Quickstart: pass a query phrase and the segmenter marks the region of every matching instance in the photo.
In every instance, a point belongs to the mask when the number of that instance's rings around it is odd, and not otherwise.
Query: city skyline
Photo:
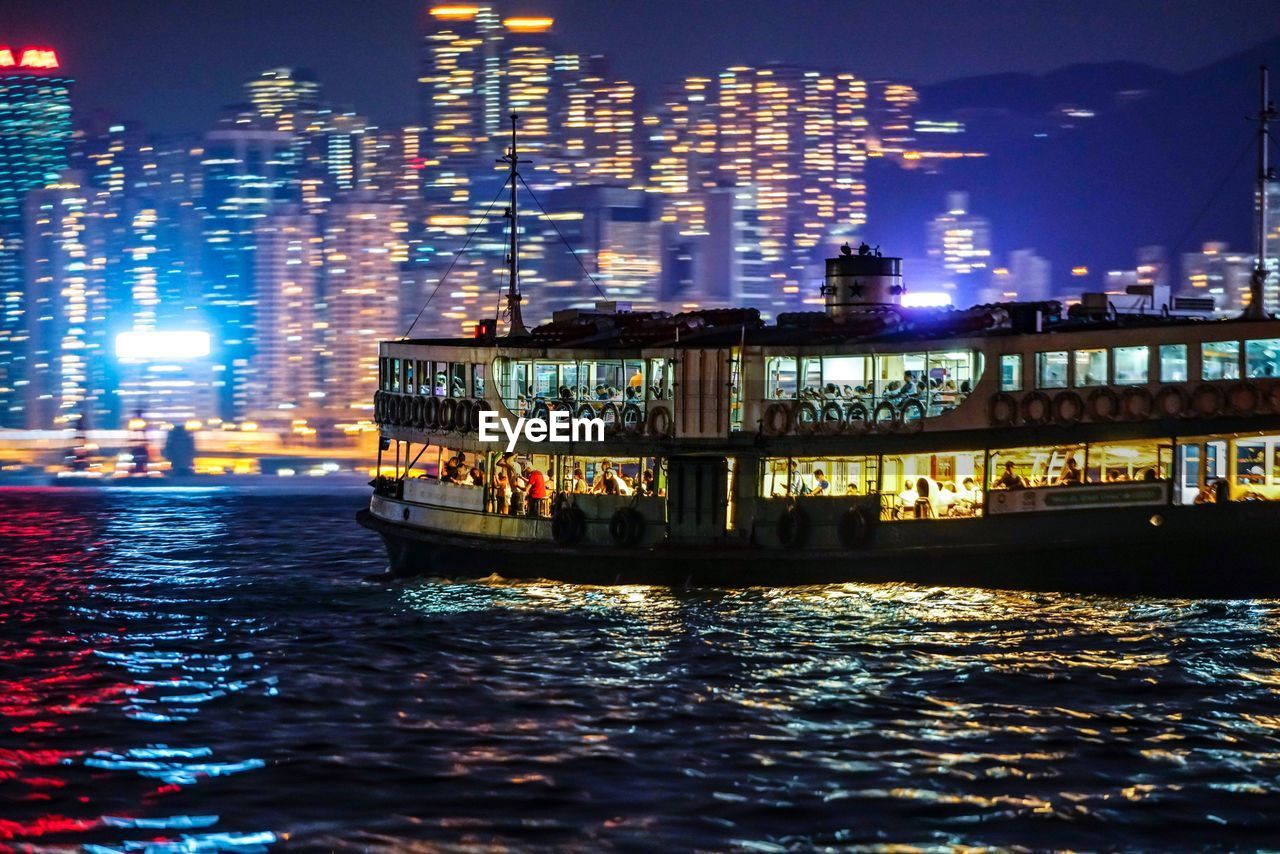
[[[1034,94],[1037,105],[991,109],[958,84],[948,92],[866,73],[855,55],[838,68],[809,63],[732,64],[667,81],[653,93],[617,73],[610,57],[584,52],[551,8],[497,3],[418,5],[412,122],[386,125],[334,94],[352,74],[331,79],[294,63],[255,69],[199,134],[162,134],[142,122],[114,119],[83,104],[77,70],[53,42],[9,42],[16,59],[0,69],[0,86],[13,95],[2,119],[14,143],[0,164],[0,263],[5,299],[0,341],[0,410],[9,425],[119,424],[138,412],[161,423],[262,421],[292,435],[338,439],[372,430],[368,389],[376,381],[375,342],[407,334],[468,336],[497,309],[508,243],[500,163],[517,112],[522,156],[521,282],[530,323],[604,300],[628,310],[679,312],[719,305],[752,305],[767,318],[821,306],[821,266],[840,244],[867,240],[906,260],[909,305],[960,305],[1018,300],[1077,299],[1086,290],[1123,298],[1139,287],[1168,303],[1180,293],[1218,311],[1239,310],[1244,298],[1239,233],[1212,225],[1202,240],[1133,241],[1119,266],[1080,252],[1065,264],[1049,230],[1018,233],[997,200],[1016,172],[1051,141],[1061,149],[1087,130],[1159,102],[1171,78],[1130,64],[1099,75],[1076,69],[1043,93],[991,83],[1010,104]],[[909,201],[881,221],[873,203]]]

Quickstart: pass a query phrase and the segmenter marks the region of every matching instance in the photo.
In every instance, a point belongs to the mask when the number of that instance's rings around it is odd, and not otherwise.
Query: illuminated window
[[[1149,348],[1145,346],[1133,346],[1113,348],[1115,382],[1120,385],[1140,385],[1148,382]]]
[[[1263,378],[1280,377],[1280,339],[1254,339],[1246,342],[1246,375],[1251,378]]]
[[[1068,355],[1066,351],[1050,351],[1036,353],[1037,388],[1045,389],[1067,388],[1067,377]]]
[[[475,364],[472,366],[473,388],[473,396],[478,399],[483,398],[485,391],[485,382],[486,366],[483,364]]]
[[[1001,358],[1001,391],[1020,391],[1022,387],[1022,354],[1003,354]]]
[[[767,388],[767,397],[774,399],[786,399],[795,398],[797,389],[796,370],[796,359],[792,357],[772,357],[767,360],[766,374]]]
[[[1239,365],[1240,347],[1238,341],[1222,341],[1218,342],[1205,342],[1201,344],[1202,366],[1202,379],[1207,381],[1239,379]]]
[[[1074,351],[1075,363],[1075,387],[1086,387],[1106,385],[1108,380],[1107,361],[1107,351],[1103,349],[1090,349]]]
[[[1188,378],[1187,353],[1187,346],[1183,344],[1160,345],[1160,381],[1168,383],[1177,382],[1186,382]]]

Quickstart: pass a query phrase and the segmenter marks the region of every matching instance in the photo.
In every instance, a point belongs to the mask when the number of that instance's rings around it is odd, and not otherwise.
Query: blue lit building
[[[23,243],[23,209],[25,194],[55,181],[68,164],[68,148],[72,135],[70,92],[72,81],[61,72],[55,52],[41,48],[15,49],[0,47],[11,62],[0,63],[0,426],[20,426],[25,422],[24,399],[26,344]]]

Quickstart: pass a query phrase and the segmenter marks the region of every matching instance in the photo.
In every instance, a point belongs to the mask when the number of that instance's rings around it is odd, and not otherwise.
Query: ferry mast
[[[1267,235],[1269,223],[1268,198],[1268,185],[1272,179],[1272,170],[1269,164],[1269,139],[1268,124],[1277,118],[1277,111],[1270,98],[1269,85],[1269,69],[1265,65],[1260,67],[1260,93],[1259,110],[1256,117],[1258,126],[1257,182],[1258,204],[1257,227],[1257,262],[1250,284],[1250,301],[1242,316],[1249,319],[1267,319],[1264,303],[1265,284],[1268,276],[1267,261]]]
[[[531,335],[523,322],[521,308],[522,297],[519,291],[518,280],[519,270],[518,237],[517,186],[520,179],[518,167],[521,162],[517,150],[517,131],[518,115],[511,114],[511,144],[508,154],[498,161],[509,165],[510,202],[506,215],[510,222],[510,238],[507,262],[509,273],[509,285],[506,297],[506,313],[509,323],[508,338],[523,338]]]

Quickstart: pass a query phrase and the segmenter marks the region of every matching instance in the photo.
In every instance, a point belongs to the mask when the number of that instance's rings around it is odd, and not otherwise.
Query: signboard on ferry
[[[1152,505],[1167,504],[1169,484],[1161,482],[1141,482],[1137,483],[1049,487],[1009,490],[994,490],[989,493],[988,510],[992,514]]]

